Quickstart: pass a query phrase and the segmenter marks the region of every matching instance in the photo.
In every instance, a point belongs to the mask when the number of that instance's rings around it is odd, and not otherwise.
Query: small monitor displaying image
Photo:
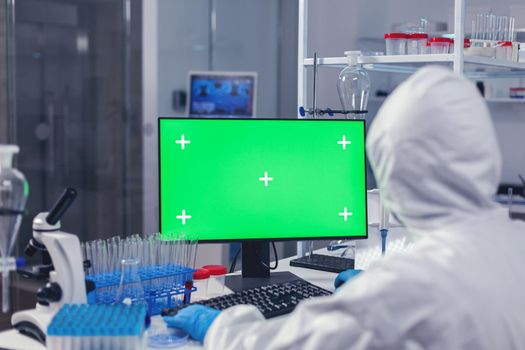
[[[220,72],[208,71],[206,72],[190,72],[189,77],[189,96],[187,106],[187,114],[191,117],[254,117],[256,108],[256,86],[257,74],[254,72]]]

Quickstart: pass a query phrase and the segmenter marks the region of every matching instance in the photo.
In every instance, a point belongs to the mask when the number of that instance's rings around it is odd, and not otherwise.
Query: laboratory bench
[[[295,267],[290,266],[290,260],[296,258],[296,256],[280,260],[279,261],[278,268],[272,272],[280,272],[289,271],[309,282],[327,290],[334,290],[334,286],[333,284],[336,274],[334,273],[313,270]],[[46,348],[40,343],[26,336],[19,334],[16,330],[12,329],[0,333],[0,350],[45,350]],[[152,319],[152,327],[165,327],[165,324],[161,316],[154,316]],[[176,349],[195,349],[202,348],[200,343],[194,341],[190,341],[184,346]],[[322,249],[315,252],[322,254],[327,249]],[[232,292],[226,288],[224,294],[228,294]],[[146,347],[146,349],[154,349],[152,348]]]

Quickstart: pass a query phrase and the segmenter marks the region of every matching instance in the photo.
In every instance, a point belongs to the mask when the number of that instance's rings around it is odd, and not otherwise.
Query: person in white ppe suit
[[[302,302],[289,316],[268,320],[253,306],[236,306],[222,312],[215,317],[205,335],[204,344],[207,349],[436,349],[525,349],[525,223],[509,220],[508,211],[491,200],[500,181],[501,156],[487,106],[473,83],[443,68],[429,67],[420,70],[401,85],[385,102],[372,125],[367,136],[367,153],[387,207],[417,240],[410,253],[386,257],[358,276],[344,284],[334,295]]]

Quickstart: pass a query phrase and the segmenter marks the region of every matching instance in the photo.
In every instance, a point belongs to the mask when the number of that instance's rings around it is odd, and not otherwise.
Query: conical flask
[[[370,79],[367,73],[360,63],[358,65],[358,58],[362,53],[359,51],[348,51],[344,53],[348,58],[349,65],[341,71],[338,80],[338,91],[343,110],[348,111],[357,111],[359,112],[346,114],[347,119],[363,119],[367,116],[363,112],[367,110],[368,101],[370,89]]]
[[[123,259],[121,262],[121,279],[115,302],[128,304],[139,303],[144,303],[144,291],[139,272],[140,262],[138,259]]]
[[[23,174],[12,166],[12,162],[13,156],[19,152],[18,146],[10,145],[0,145],[0,246],[2,277],[2,311],[6,314],[9,310],[9,276],[8,259],[12,252],[18,233],[28,194],[28,184]]]

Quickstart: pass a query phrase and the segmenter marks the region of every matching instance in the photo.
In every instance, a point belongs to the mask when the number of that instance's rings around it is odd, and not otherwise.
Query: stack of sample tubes
[[[515,17],[511,16],[497,16],[491,12],[487,14],[476,14],[472,22],[472,30],[471,39],[476,40],[503,41],[508,41],[512,42],[516,40]]]
[[[89,305],[85,304],[79,305],[70,305],[66,304],[57,313],[48,327],[47,348],[55,350],[138,350],[144,348],[144,337],[146,310],[146,305]]]

